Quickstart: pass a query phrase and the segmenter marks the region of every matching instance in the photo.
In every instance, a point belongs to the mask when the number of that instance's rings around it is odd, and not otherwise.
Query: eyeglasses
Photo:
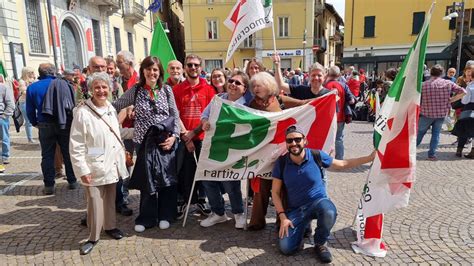
[[[194,68],[192,67],[198,68],[202,65],[201,64],[189,63],[186,64],[188,68]]]
[[[293,141],[298,144],[302,142],[301,141],[304,139],[301,137],[298,137],[294,138],[288,138],[286,139],[286,143],[289,144],[293,143]]]
[[[234,84],[238,86],[242,85],[244,84],[239,81],[234,79],[229,79],[228,82],[230,84]]]

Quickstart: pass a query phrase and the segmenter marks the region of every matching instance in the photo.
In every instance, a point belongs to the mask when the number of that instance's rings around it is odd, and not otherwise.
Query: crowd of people
[[[367,94],[378,93],[382,102],[397,74],[397,69],[386,70],[383,80],[368,80],[364,70],[350,67],[342,71],[337,65],[327,69],[318,63],[312,64],[307,72],[281,70],[279,55],[273,55],[274,70],[268,70],[259,60],[253,59],[242,69],[214,69],[209,74],[203,73],[201,56],[188,54],[183,63],[174,59],[164,66],[158,57],[150,56],[143,59],[137,68],[133,53],[122,51],[114,58],[91,57],[86,69],[65,70],[60,76],[53,64],[44,63],[39,66],[37,80],[33,69],[24,67],[19,84],[19,95],[15,98],[13,90],[0,84],[0,105],[2,128],[2,152],[3,164],[8,164],[10,155],[8,129],[17,100],[25,121],[24,125],[28,142],[35,143],[31,127],[38,128],[45,195],[55,194],[56,178],[63,176],[62,164],[69,189],[78,189],[78,179],[83,186],[87,203],[87,216],[80,222],[89,228],[89,238],[80,248],[81,255],[90,253],[99,240],[102,229],[112,238],[121,239],[124,235],[116,223],[116,213],[129,216],[138,211],[133,230],[140,233],[155,226],[165,231],[172,222],[183,218],[189,200],[193,208],[206,218],[200,221],[201,227],[210,227],[229,220],[225,208],[223,195],[227,192],[236,228],[243,229],[247,224],[240,181],[198,181],[191,192],[205,132],[210,129],[209,117],[212,97],[220,97],[261,111],[274,112],[303,105],[331,91],[337,91],[337,129],[334,155],[305,148],[307,143],[305,134],[298,125],[289,126],[285,133],[288,153],[278,159],[272,172],[273,180],[257,178],[250,181],[252,207],[248,230],[262,230],[266,225],[266,214],[271,199],[276,207],[279,232],[279,246],[282,253],[293,254],[299,249],[304,235],[311,232],[311,220],[318,219],[314,234],[315,252],[322,262],[329,262],[333,259],[326,243],[338,212],[326,193],[326,175],[323,169],[345,169],[371,162],[375,156],[375,152],[360,158],[344,159],[344,126],[352,121],[357,101],[367,101]],[[435,160],[441,126],[453,102],[461,109],[453,133],[459,138],[456,156],[461,157],[463,148],[473,136],[473,108],[474,103],[473,62],[469,62],[462,76],[455,80],[452,68],[443,79],[444,69],[438,65],[432,66],[429,78],[423,84],[418,141],[418,145],[429,127],[433,128],[428,158]],[[128,189],[140,190],[140,201],[138,210],[128,208]],[[472,149],[467,158],[474,158]]]

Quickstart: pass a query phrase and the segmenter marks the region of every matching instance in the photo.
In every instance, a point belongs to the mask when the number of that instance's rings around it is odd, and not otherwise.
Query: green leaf
[[[248,164],[248,168],[249,168],[257,164],[258,164],[259,160],[257,160],[259,159],[255,160],[251,162]]]
[[[246,161],[246,157],[241,157],[243,158],[238,161],[236,161],[238,162],[231,167],[234,169],[240,169],[245,167]]]

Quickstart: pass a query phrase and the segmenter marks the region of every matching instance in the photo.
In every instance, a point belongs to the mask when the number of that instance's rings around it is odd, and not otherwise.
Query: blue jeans
[[[1,117],[0,120],[0,129],[2,141],[2,158],[5,159],[9,159],[10,155],[10,142],[9,129],[10,125],[9,120],[10,116],[6,116],[5,118]]]
[[[304,231],[313,219],[317,219],[317,226],[315,230],[314,239],[314,244],[324,245],[327,241],[330,235],[330,232],[336,221],[337,213],[337,209],[330,199],[324,198],[309,203],[300,207],[287,212],[287,217],[292,221],[294,228],[289,227],[288,230],[289,236],[279,240],[280,251],[284,254],[289,255],[295,253],[299,248],[304,236]]]
[[[424,136],[429,128],[431,127],[432,131],[432,134],[429,147],[428,156],[429,157],[435,157],[435,155],[439,142],[440,134],[443,122],[444,122],[444,118],[429,118],[422,115],[420,115],[418,127],[417,142],[417,146],[420,144]]]
[[[342,160],[344,156],[344,149],[343,136],[344,138],[343,132],[345,124],[345,122],[338,122],[337,125],[337,129],[335,143],[335,159]]]
[[[22,113],[22,115],[24,119],[24,124],[27,137],[28,140],[31,141],[33,140],[33,136],[32,129],[33,127],[29,120],[27,116],[26,109],[26,102],[22,102],[21,104],[20,102],[20,109]]]
[[[202,185],[203,185],[212,211],[218,215],[222,216],[225,212],[224,200],[222,196],[220,185],[221,184],[223,185],[225,192],[229,195],[229,199],[231,204],[232,214],[239,214],[244,212],[243,207],[243,203],[241,189],[241,181],[225,181],[221,182],[217,181],[202,181]]]
[[[70,128],[60,129],[58,125],[47,123],[38,123],[39,134],[39,138],[41,149],[41,157],[42,155],[41,166],[44,180],[43,180],[46,187],[54,186],[55,182],[55,172],[54,161],[56,144],[59,144],[65,166],[67,181],[71,184],[77,181],[73,171],[69,153]]]

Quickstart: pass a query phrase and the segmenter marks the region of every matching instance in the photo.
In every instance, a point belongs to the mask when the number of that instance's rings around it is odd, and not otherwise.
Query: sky
[[[335,8],[336,10],[343,20],[344,20],[345,14],[344,15],[345,5],[345,0],[326,0],[326,3],[332,4]]]

